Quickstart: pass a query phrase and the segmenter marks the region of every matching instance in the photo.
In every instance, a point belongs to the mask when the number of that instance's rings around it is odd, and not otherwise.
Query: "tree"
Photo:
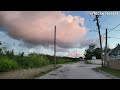
[[[34,52],[35,53],[31,53],[27,55],[29,56],[38,56],[38,54]]]
[[[96,56],[96,59],[101,59],[101,48],[95,48],[94,51],[94,56]]]
[[[18,56],[23,57],[24,56],[24,52],[18,54],[20,55]]]
[[[109,52],[111,50],[108,46],[107,48],[107,52]],[[105,49],[104,47],[104,51],[105,53]]]
[[[101,49],[97,47],[96,49],[94,44],[90,44],[92,45],[89,45],[89,48],[85,50],[85,55],[84,53],[85,59],[89,60],[87,59],[92,59],[92,56],[96,56],[96,59],[101,59]],[[110,49],[111,50],[108,46],[107,51],[108,53]],[[106,49],[102,50],[105,51],[105,50]]]
[[[89,48],[85,50],[85,55],[84,53],[85,59],[89,60],[87,59],[92,59],[92,57],[94,54],[95,44],[91,44],[90,46],[89,44]]]
[[[0,40],[0,55],[4,55],[7,50],[7,48],[3,46],[2,42]]]
[[[5,50],[5,53],[10,59],[13,58],[14,54],[14,50],[10,51],[11,50],[7,50],[6,52]]]
[[[2,55],[2,48],[0,46],[0,55]],[[1,41],[0,40],[0,45],[2,45]]]
[[[89,50],[92,52],[94,52],[95,46],[95,44],[91,44],[90,46],[89,44]]]

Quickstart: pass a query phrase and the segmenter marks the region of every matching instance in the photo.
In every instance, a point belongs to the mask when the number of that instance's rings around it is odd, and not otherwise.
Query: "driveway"
[[[64,65],[60,68],[49,73],[40,77],[36,78],[37,79],[111,79],[111,78],[106,76],[103,74],[99,72],[94,71],[93,68],[99,67],[101,65],[96,65],[86,64],[85,65],[83,61],[79,62],[72,64],[68,64]]]
[[[94,60],[87,60],[93,64],[99,64],[99,66],[102,62],[101,59],[98,59]]]

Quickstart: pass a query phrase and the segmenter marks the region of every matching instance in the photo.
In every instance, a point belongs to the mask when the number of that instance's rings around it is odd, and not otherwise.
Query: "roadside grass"
[[[101,67],[96,68],[98,69],[105,72],[117,77],[120,78],[120,70],[115,70],[110,68],[104,67],[103,68]]]
[[[2,72],[0,72],[0,79],[33,79],[43,75],[56,69],[60,67],[65,64],[72,64],[77,62],[78,61],[72,62],[74,61],[71,61],[67,62],[58,62],[56,63],[56,67],[54,67],[54,64],[50,63],[47,65],[43,65],[39,67],[34,67],[30,68],[32,67],[27,68],[29,67],[25,68],[20,68],[13,70],[15,69],[12,69],[8,71],[7,70],[7,69]],[[2,67],[6,64],[2,64],[1,62],[1,65],[4,65]],[[10,61],[15,61],[13,60],[7,60]],[[28,60],[27,61],[28,63]]]
[[[0,74],[2,72],[6,72],[14,70],[24,69],[35,68],[39,68],[43,66],[50,65],[54,64],[54,59],[52,58],[50,59],[46,57],[48,56],[36,55],[37,56],[34,55],[32,56],[25,56],[21,57],[19,56],[15,56],[10,59],[9,57],[5,56],[0,57]],[[73,63],[78,61],[75,59],[76,60],[64,58],[63,57],[59,57],[57,60],[56,64],[68,64]]]
[[[91,62],[87,60],[83,61],[86,63],[84,64],[91,64]]]
[[[7,72],[1,72],[0,75],[0,79],[35,79],[35,78],[45,74],[51,71],[61,67],[61,65],[56,65],[56,67],[53,66],[55,65],[45,65],[47,66],[43,66],[39,68],[35,68],[25,69],[14,70]]]
[[[77,62],[69,62],[63,63],[60,65],[65,64],[73,64],[78,62],[80,61],[75,61]]]
[[[34,76],[27,78],[30,79],[34,79],[41,76],[46,74],[52,71],[61,67],[61,65],[57,65],[57,66],[49,69],[45,71],[39,72],[39,73],[34,75]]]

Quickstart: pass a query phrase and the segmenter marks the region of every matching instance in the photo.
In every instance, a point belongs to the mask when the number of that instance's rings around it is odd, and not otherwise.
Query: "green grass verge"
[[[58,66],[51,68],[45,71],[39,73],[33,76],[28,78],[29,79],[34,79],[41,76],[50,72],[61,67],[61,65],[58,65]]]
[[[79,62],[77,61],[75,62],[67,62],[62,64],[73,64]]]
[[[84,60],[85,64],[91,64],[91,62],[86,60],[85,61]]]
[[[117,77],[120,78],[120,70],[115,70],[110,68],[102,67],[104,68],[99,67],[98,69],[99,69],[105,72]]]

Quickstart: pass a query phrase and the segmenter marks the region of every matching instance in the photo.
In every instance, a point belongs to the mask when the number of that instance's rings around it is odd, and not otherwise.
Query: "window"
[[[120,55],[117,55],[117,59],[120,60]]]
[[[114,60],[115,58],[115,56],[113,55],[111,55],[111,59]]]
[[[120,55],[120,49],[118,52],[118,55]]]

